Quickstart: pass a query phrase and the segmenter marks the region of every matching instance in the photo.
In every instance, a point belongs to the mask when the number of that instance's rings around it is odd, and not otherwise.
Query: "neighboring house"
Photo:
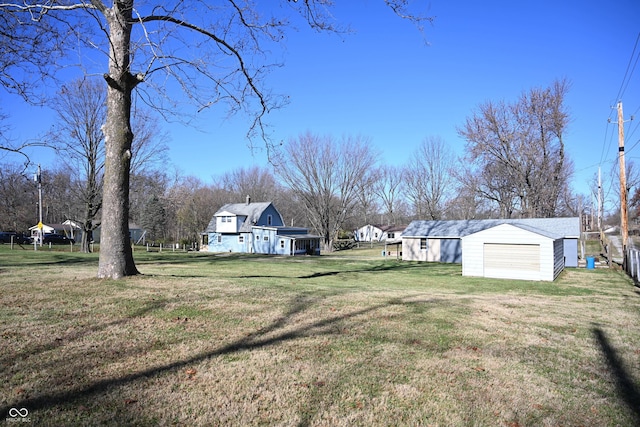
[[[202,236],[201,251],[273,254],[286,255],[313,254],[320,255],[320,237],[310,234],[306,228],[296,227],[286,227],[280,213],[270,202],[251,202],[248,196],[246,203],[224,205],[215,213]]]
[[[382,225],[368,224],[361,227],[354,231],[354,240],[361,242],[381,242],[391,240],[395,240],[401,238],[406,225]]]
[[[42,224],[42,228],[43,234],[57,234],[64,235],[75,240],[77,243],[81,238],[82,234],[82,230],[80,224],[71,220],[67,220],[60,224]],[[32,238],[36,239],[38,236],[38,226],[36,225],[29,228],[29,231]]]
[[[514,232],[514,236],[518,237],[506,244],[537,245],[542,249],[538,236],[542,236],[552,240],[559,238],[562,243],[562,249],[564,266],[571,267],[578,267],[578,240],[580,236],[580,226],[579,217],[569,218],[500,219],[447,221],[414,221],[406,228],[402,238],[402,246],[403,260],[430,261],[437,262],[460,263],[469,262],[471,258],[463,257],[463,238],[501,225],[506,224],[528,231],[529,233]],[[492,245],[493,233],[482,233],[477,238],[487,238],[486,245]],[[556,256],[558,252],[554,251],[552,255],[546,249],[540,252],[541,256]],[[468,239],[470,247],[474,247],[475,239]],[[503,262],[510,262],[510,258],[504,258]],[[544,259],[541,264],[547,263],[549,259]],[[495,232],[503,230],[504,227]]]

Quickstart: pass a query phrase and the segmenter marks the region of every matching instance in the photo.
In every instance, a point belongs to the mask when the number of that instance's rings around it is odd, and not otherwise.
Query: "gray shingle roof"
[[[404,237],[455,238],[459,238],[505,223],[510,224],[551,237],[569,237],[578,238],[580,234],[580,223],[578,217],[570,217],[568,218],[540,218],[518,219],[498,219],[476,220],[455,220],[451,221],[439,220],[434,221],[416,220],[410,223],[403,233]]]
[[[248,204],[242,203],[225,204],[217,211],[212,218],[205,231],[207,233],[216,231],[216,217],[219,213],[228,212],[238,216],[244,216],[246,218],[239,231],[242,232],[251,232],[251,227],[256,224],[262,214],[271,204],[271,202],[252,202]]]

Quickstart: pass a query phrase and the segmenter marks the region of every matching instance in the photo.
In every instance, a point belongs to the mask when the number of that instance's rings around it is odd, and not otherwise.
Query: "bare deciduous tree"
[[[407,198],[413,205],[418,218],[435,220],[443,218],[446,204],[450,198],[453,184],[452,170],[454,159],[453,153],[441,137],[427,137],[413,154],[409,163],[405,168],[404,172],[405,190]]]
[[[105,158],[104,135],[101,129],[106,120],[106,90],[102,83],[94,79],[82,78],[63,86],[58,96],[51,101],[51,106],[57,114],[57,122],[47,136],[47,144],[52,145],[64,163],[68,165],[73,176],[74,192],[75,196],[84,206],[84,215],[79,218],[70,218],[82,223],[82,232],[81,251],[90,252],[93,232],[100,224],[99,214],[102,206],[102,188]],[[134,140],[132,144],[131,174],[149,173],[153,169],[155,164],[164,160],[167,149],[163,135],[158,130],[157,120],[147,112],[141,109],[135,109],[133,118]]]
[[[481,105],[459,130],[459,134],[467,140],[467,159],[473,166],[471,172],[479,182],[478,190],[484,196],[498,202],[503,217],[510,217],[516,209],[524,217],[551,217],[557,214],[559,199],[567,186],[572,171],[564,150],[563,136],[569,121],[569,116],[564,106],[564,98],[569,88],[569,82],[560,79],[547,88],[535,88],[524,94],[513,104],[488,102]]]
[[[323,137],[307,133],[288,141],[278,160],[277,173],[290,189],[294,192],[306,211],[308,219],[312,226],[322,237],[325,251],[332,251],[333,242],[345,221],[352,213],[357,200],[356,194],[360,182],[367,177],[376,163],[376,156],[365,137],[348,137],[338,141],[328,136]]]
[[[166,209],[170,223],[168,227],[176,242],[184,244],[194,244],[198,242],[200,233],[204,232],[214,213],[223,205],[229,202],[229,193],[225,190],[206,185],[199,179],[191,176],[181,177],[168,189],[166,199],[170,202]]]
[[[241,168],[225,173],[220,179],[220,185],[230,193],[230,197],[234,200],[230,200],[226,203],[233,201],[242,202],[246,196],[250,196],[252,200],[263,202],[274,202],[278,198],[278,194],[281,190],[273,175],[268,169],[256,166],[249,168]]]
[[[99,224],[97,218],[102,202],[102,179],[104,164],[104,136],[101,128],[105,122],[106,112],[106,92],[103,86],[94,80],[80,79],[63,86],[58,97],[53,99],[51,106],[57,113],[58,121],[48,136],[48,142],[57,148],[57,152],[62,159],[74,173],[75,195],[84,206],[84,215],[80,218],[71,218],[80,222],[82,228],[81,251],[90,252],[91,248],[90,244],[93,238],[93,232]]]
[[[129,190],[133,135],[131,124],[132,96],[136,88],[144,101],[166,112],[174,109],[178,100],[170,96],[157,97],[152,90],[157,89],[163,94],[175,87],[200,109],[225,103],[230,112],[243,111],[250,117],[249,134],[268,139],[263,124],[265,113],[281,104],[281,100],[262,88],[265,74],[272,66],[267,47],[277,48],[291,25],[290,17],[298,14],[315,29],[327,31],[336,30],[329,10],[333,3],[327,0],[281,1],[277,13],[261,14],[263,7],[252,1],[165,1],[139,4],[133,0],[115,0],[109,4],[101,0],[63,2],[26,2],[0,3],[0,42],[10,48],[0,56],[0,82],[7,88],[29,98],[31,89],[39,87],[30,83],[55,75],[56,64],[68,65],[70,58],[92,58],[80,63],[85,69],[95,62],[95,51],[101,52],[108,61],[108,68],[101,70],[107,84],[107,116],[104,128],[106,157],[103,190],[103,215],[98,277],[115,278],[139,273],[133,259],[128,230]],[[385,0],[397,15],[417,21],[422,18],[411,13],[407,0]],[[85,47],[89,53],[83,56]]]
[[[0,164],[0,230],[9,231],[25,232],[35,223],[34,221],[37,217],[35,207],[36,207],[37,197],[36,187],[32,181],[24,175],[24,168],[16,164]]]
[[[374,172],[375,176],[372,185],[372,189],[382,204],[389,223],[394,225],[398,225],[398,204],[401,203],[401,198],[403,187],[403,169],[398,167],[383,165]]]

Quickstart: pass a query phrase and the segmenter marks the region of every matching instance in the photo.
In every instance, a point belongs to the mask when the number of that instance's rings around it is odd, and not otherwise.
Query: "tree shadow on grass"
[[[628,407],[629,411],[635,419],[635,425],[640,425],[640,389],[625,367],[623,361],[618,355],[615,349],[611,345],[604,331],[598,327],[594,327],[593,332],[596,339],[599,345],[608,367],[614,378],[617,388],[619,399]]]
[[[39,266],[62,265],[89,265],[93,264],[98,265],[98,257],[94,254],[88,254],[76,252],[72,253],[54,252],[56,253],[48,252],[44,253],[38,252],[32,252],[18,259],[13,260],[12,258],[3,259],[2,263],[3,267],[22,267],[29,268]]]
[[[8,353],[0,357],[0,366],[8,365],[10,361],[21,360],[36,356],[45,352],[54,350],[67,344],[73,341],[80,341],[85,337],[112,327],[126,324],[133,318],[140,317],[150,312],[165,308],[167,301],[153,301],[146,304],[126,317],[114,321],[85,328],[81,330],[73,329],[62,334],[50,337],[48,341],[43,343],[37,343],[27,347],[21,351],[13,354]]]
[[[389,272],[392,271],[404,271],[416,269],[423,269],[431,267],[426,263],[414,263],[392,262],[386,262],[379,264],[366,266],[362,268],[333,270],[310,273],[299,276],[279,276],[267,274],[268,275],[247,275],[237,276],[240,278],[286,278],[309,279],[332,276],[343,274],[364,273]]]
[[[109,378],[97,381],[89,385],[75,387],[67,391],[56,391],[31,398],[27,397],[20,401],[14,402],[0,408],[0,417],[7,417],[11,408],[28,408],[30,415],[39,410],[45,410],[64,405],[68,405],[83,399],[101,394],[118,387],[122,387],[134,382],[157,377],[163,374],[173,372],[215,357],[226,355],[245,350],[258,349],[301,338],[334,334],[331,326],[345,320],[352,319],[400,302],[396,299],[391,301],[343,314],[327,317],[293,329],[287,329],[290,320],[297,314],[306,310],[313,304],[317,302],[318,298],[311,298],[304,296],[297,296],[292,300],[290,309],[286,313],[272,321],[270,325],[259,329],[237,340],[213,350],[202,352],[191,357],[160,365],[117,377]]]

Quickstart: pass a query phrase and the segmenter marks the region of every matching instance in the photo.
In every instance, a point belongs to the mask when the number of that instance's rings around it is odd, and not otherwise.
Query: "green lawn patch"
[[[620,272],[606,269],[568,269],[553,283],[462,277],[460,265],[405,262],[387,259],[356,250],[330,256],[292,258],[255,255],[134,251],[142,275],[115,281],[96,280],[97,254],[20,251],[0,247],[0,383],[0,407],[7,420],[11,408],[27,408],[29,421],[37,425],[376,425],[637,425],[640,421],[640,309],[638,289]]]

